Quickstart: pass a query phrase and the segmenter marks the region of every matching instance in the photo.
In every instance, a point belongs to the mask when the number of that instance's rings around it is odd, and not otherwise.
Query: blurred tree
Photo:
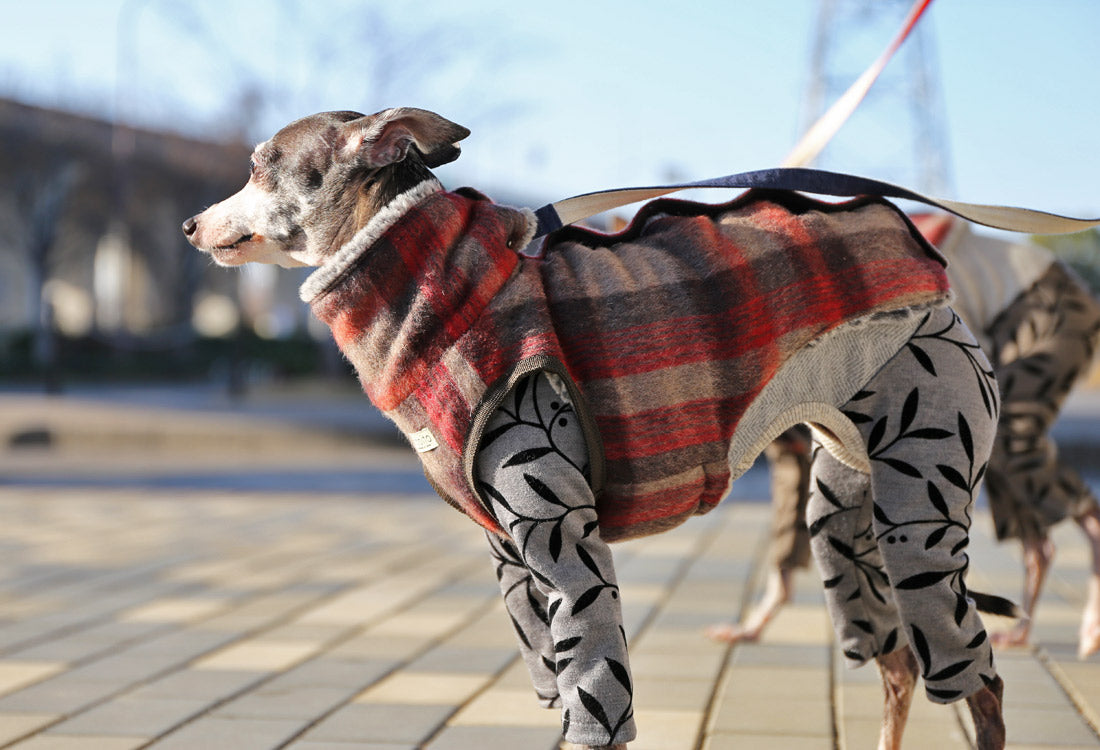
[[[1100,296],[1100,230],[1093,229],[1085,232],[1067,235],[1033,236],[1034,241],[1050,249],[1086,281],[1095,295]]]
[[[66,160],[54,164],[38,173],[24,175],[25,189],[20,192],[18,198],[23,215],[29,217],[25,248],[30,274],[29,286],[32,334],[32,356],[35,366],[42,374],[46,387],[53,392],[59,385],[55,370],[56,358],[56,346],[51,303],[44,296],[45,283],[48,279],[58,231],[67,202],[81,171],[79,164],[74,161]]]

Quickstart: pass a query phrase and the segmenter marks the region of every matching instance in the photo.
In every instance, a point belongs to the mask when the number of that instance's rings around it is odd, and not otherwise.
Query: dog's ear
[[[427,110],[412,108],[394,108],[348,122],[345,126],[346,140],[345,153],[358,155],[369,168],[376,168],[399,162],[405,158],[410,147],[415,147],[427,166],[435,167],[457,159],[460,151],[456,143],[470,135],[469,130]]]

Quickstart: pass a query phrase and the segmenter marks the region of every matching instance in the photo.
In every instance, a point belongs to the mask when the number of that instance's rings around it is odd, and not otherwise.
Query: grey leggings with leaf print
[[[931,698],[946,702],[974,693],[995,675],[988,639],[965,587],[970,509],[991,448],[998,406],[996,385],[986,359],[950,308],[930,312],[905,347],[842,409],[862,431],[871,461],[871,476],[853,470],[821,450],[814,466],[809,515],[814,555],[825,579],[829,610],[846,656],[856,664],[913,642]],[[565,738],[573,743],[599,746],[630,741],[635,735],[631,680],[614,567],[608,545],[600,538],[594,497],[588,483],[588,451],[571,405],[551,376],[539,373],[518,382],[491,418],[474,467],[479,488],[510,538],[489,535],[497,576],[539,699],[545,707],[561,707]]]

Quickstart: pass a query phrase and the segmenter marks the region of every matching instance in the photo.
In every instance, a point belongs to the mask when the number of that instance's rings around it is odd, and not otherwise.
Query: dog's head
[[[395,108],[367,116],[354,112],[329,112],[312,115],[291,123],[253,151],[249,181],[239,192],[184,222],[183,231],[192,245],[209,254],[219,265],[232,266],[254,261],[288,266],[319,266],[391,199],[432,176],[428,169],[454,160],[460,154],[456,142],[468,136],[470,131],[431,112],[412,108]]]

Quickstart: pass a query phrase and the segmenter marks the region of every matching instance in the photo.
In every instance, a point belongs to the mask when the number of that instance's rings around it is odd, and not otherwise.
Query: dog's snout
[[[197,224],[196,217],[192,216],[182,223],[182,231],[187,237],[191,237],[195,232],[197,228]]]

